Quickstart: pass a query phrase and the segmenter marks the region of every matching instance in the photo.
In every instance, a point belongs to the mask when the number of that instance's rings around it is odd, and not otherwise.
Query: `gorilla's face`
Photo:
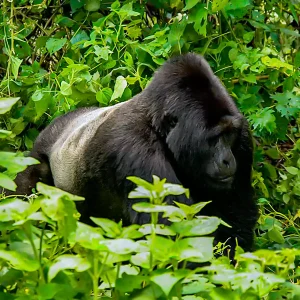
[[[230,188],[233,182],[236,171],[237,166],[235,157],[233,153],[233,143],[234,137],[230,134],[224,134],[207,141],[208,145],[208,152],[207,159],[203,162],[204,178],[207,184],[213,187],[224,188]]]
[[[224,116],[217,124],[212,127],[203,126],[203,119],[193,120],[193,114],[190,114],[189,119],[188,116],[173,118],[172,127],[168,135],[166,140],[168,147],[174,155],[175,161],[180,173],[184,175],[186,180],[194,184],[197,182],[199,186],[203,186],[214,189],[222,190],[230,189],[234,180],[237,168],[237,162],[234,154],[235,142],[240,132],[241,120],[241,116]]]
[[[154,108],[152,112],[155,118],[152,124],[157,127],[160,134],[165,140],[175,172],[179,179],[186,187],[193,186],[193,188],[202,187],[215,189],[230,189],[237,173],[237,167],[244,162],[236,161],[235,148],[239,147],[236,142],[241,134],[243,119],[233,100],[219,80],[213,73],[207,62],[202,59],[195,58],[187,63],[177,62],[169,63],[153,80],[149,87],[149,98],[153,97]],[[150,94],[156,90],[156,94]]]

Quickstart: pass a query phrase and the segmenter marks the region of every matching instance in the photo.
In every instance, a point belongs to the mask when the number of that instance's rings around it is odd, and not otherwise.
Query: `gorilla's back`
[[[69,192],[76,193],[78,188],[78,184],[76,181],[76,173],[83,171],[83,164],[84,160],[83,158],[84,150],[95,134],[103,122],[104,122],[108,119],[110,114],[121,106],[127,103],[121,103],[110,107],[101,108],[83,111],[70,120],[59,137],[49,150],[49,162],[55,186]],[[56,131],[56,124],[53,124],[52,130]]]

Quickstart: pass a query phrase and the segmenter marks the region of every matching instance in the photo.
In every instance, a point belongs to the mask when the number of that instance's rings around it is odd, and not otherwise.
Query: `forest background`
[[[81,106],[106,106],[128,100],[146,87],[156,69],[173,55],[191,51],[203,54],[251,124],[255,145],[253,172],[253,185],[260,213],[256,231],[256,252],[247,255],[240,249],[236,267],[231,266],[226,258],[212,259],[212,241],[207,235],[216,229],[220,222],[217,218],[187,220],[188,216],[200,211],[201,207],[178,207],[182,216],[181,222],[192,222],[205,228],[201,234],[189,229],[184,233],[176,225],[178,218],[173,218],[174,225],[164,230],[151,226],[123,228],[121,224],[103,219],[94,220],[98,227],[92,228],[77,222],[75,202],[80,198],[41,184],[37,187],[40,196],[10,198],[3,198],[0,204],[0,299],[130,299],[299,299],[300,211],[300,68],[300,0],[185,0],[130,1],[88,0],[4,0],[0,5],[0,159],[0,186],[15,190],[14,176],[35,161],[22,155],[29,152],[39,132],[56,117]],[[180,267],[177,263],[192,257],[201,262],[213,261],[212,265],[192,272]],[[156,207],[157,199],[149,198],[153,206],[135,207],[153,214],[162,211],[172,218],[173,209]],[[152,185],[132,178],[144,190],[160,192],[167,186],[157,179]],[[174,185],[169,193],[182,193],[187,191]],[[199,254],[187,254],[196,248]],[[163,204],[164,195],[158,199]],[[168,238],[175,235],[175,241]]]

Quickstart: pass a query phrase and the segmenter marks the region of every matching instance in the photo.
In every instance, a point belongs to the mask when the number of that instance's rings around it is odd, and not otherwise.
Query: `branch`
[[[259,81],[259,80],[268,79],[269,77],[269,75],[263,75],[259,76],[256,76],[256,80]],[[243,80],[243,78],[238,78],[240,79],[232,79],[231,81],[234,85],[234,83],[238,83],[240,81],[238,80]]]

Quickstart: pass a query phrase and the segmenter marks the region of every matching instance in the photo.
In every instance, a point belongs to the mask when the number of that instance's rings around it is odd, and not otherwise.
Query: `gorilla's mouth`
[[[224,183],[229,183],[233,181],[233,176],[226,176],[228,177],[216,178],[217,181]]]
[[[216,177],[210,177],[210,182],[215,185],[221,186],[224,185],[228,185],[232,183],[234,179],[234,178],[233,174],[232,176]]]

